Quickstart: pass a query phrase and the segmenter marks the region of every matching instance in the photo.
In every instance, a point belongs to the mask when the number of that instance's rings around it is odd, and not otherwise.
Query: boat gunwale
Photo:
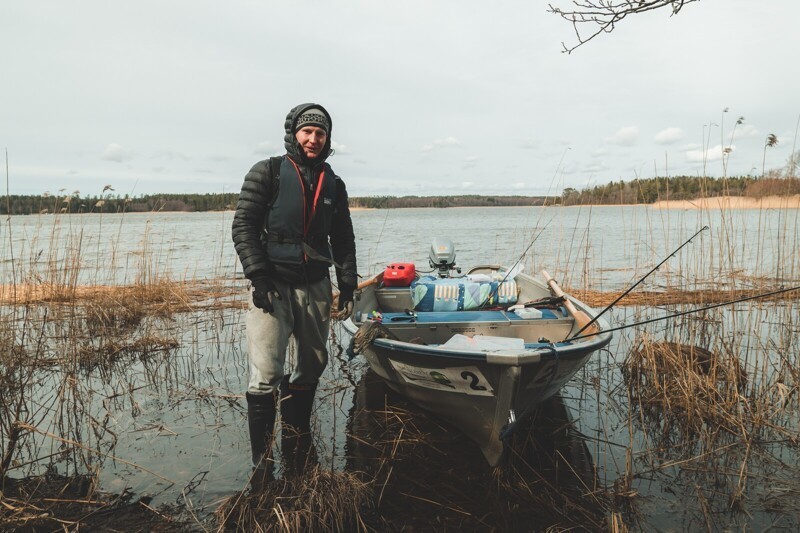
[[[584,342],[566,345],[561,343],[554,343],[537,348],[521,350],[472,351],[468,350],[443,348],[439,346],[433,346],[421,345],[398,340],[382,338],[374,340],[374,344],[381,348],[405,354],[435,358],[452,359],[462,359],[472,361],[477,361],[493,364],[513,365],[537,363],[541,361],[566,358],[570,359],[583,357],[587,352],[592,352],[601,349],[611,341],[611,332],[604,333],[600,332],[597,339]]]
[[[441,359],[459,359],[472,362],[479,362],[509,366],[515,366],[538,363],[542,361],[565,358],[576,359],[603,348],[610,343],[613,336],[611,331],[603,331],[610,326],[604,318],[600,317],[596,322],[599,329],[596,335],[574,343],[566,339],[530,349],[487,351],[443,348],[439,345],[435,346],[421,345],[393,339],[383,338],[374,339],[373,344],[380,348],[414,356],[424,356]],[[583,311],[594,317],[596,313],[592,308],[567,293],[565,297]],[[508,271],[503,265],[476,265],[467,272],[471,273],[483,269],[494,269],[500,271]],[[350,316],[343,324],[350,335],[355,335],[359,327]],[[547,289],[545,285],[531,275],[522,272],[518,274],[529,279],[535,285]],[[539,322],[555,322],[564,319],[538,318],[529,320]],[[380,279],[381,274],[377,274],[374,279]],[[460,321],[452,323],[469,323]]]

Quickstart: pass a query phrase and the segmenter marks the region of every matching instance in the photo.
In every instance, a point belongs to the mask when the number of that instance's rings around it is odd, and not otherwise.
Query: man
[[[319,104],[308,103],[297,106],[290,111],[285,122],[285,156],[257,162],[245,177],[232,226],[233,241],[245,275],[252,285],[252,302],[246,318],[246,328],[250,365],[249,385],[246,395],[253,464],[258,478],[263,479],[271,472],[270,452],[278,398],[282,422],[282,452],[287,470],[304,462],[310,448],[310,417],[317,383],[328,361],[327,345],[332,298],[329,268],[335,264],[339,293],[339,319],[346,319],[352,311],[353,292],[357,284],[355,242],[345,185],[325,161],[331,153],[331,117]],[[289,375],[283,372],[290,334],[295,339],[296,362]]]

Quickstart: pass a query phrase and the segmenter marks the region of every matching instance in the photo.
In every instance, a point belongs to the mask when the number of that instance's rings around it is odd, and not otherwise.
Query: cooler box
[[[398,263],[387,266],[384,272],[383,281],[384,286],[391,287],[409,287],[414,279],[415,277],[415,265],[412,263]]]

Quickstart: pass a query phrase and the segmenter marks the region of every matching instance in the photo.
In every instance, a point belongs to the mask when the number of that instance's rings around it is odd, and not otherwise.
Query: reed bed
[[[522,425],[512,438],[507,461],[499,468],[488,468],[479,450],[455,429],[420,410],[407,400],[390,391],[374,373],[367,372],[358,383],[354,405],[349,416],[348,453],[348,470],[360,472],[372,489],[374,508],[363,514],[363,520],[372,530],[383,531],[424,530],[429,529],[467,531],[487,529],[568,531],[574,529],[601,530],[607,527],[605,515],[609,502],[597,484],[596,474],[582,437],[574,432],[566,409],[560,397],[542,406],[532,422]]]
[[[315,466],[300,476],[291,476],[268,483],[262,490],[233,495],[222,502],[215,512],[215,520],[221,530],[265,532],[322,531],[369,531],[360,514],[370,505],[372,494],[369,486],[353,473],[331,471]]]
[[[621,368],[623,379],[627,385],[634,415],[640,415],[650,427],[657,428],[666,444],[672,443],[674,434],[680,439],[694,439],[708,431],[725,432],[729,435],[741,435],[743,422],[748,410],[744,409],[748,399],[744,395],[748,377],[736,355],[729,352],[715,352],[696,346],[663,341],[654,341],[647,336],[639,338],[639,343],[628,355]]]
[[[340,345],[332,346],[330,370],[318,402],[330,406],[321,429],[321,464],[304,476],[278,478],[260,493],[232,490],[200,509],[191,502],[212,484],[202,477],[229,462],[247,462],[241,378],[247,372],[242,339],[242,310],[246,307],[244,282],[230,274],[235,264],[220,253],[218,275],[199,278],[168,273],[169,241],[156,242],[148,228],[134,251],[123,254],[116,240],[104,256],[99,240],[92,240],[64,216],[48,235],[50,246],[39,256],[33,239],[6,264],[0,291],[0,454],[0,527],[91,527],[93,518],[118,510],[133,520],[111,526],[150,529],[298,530],[525,529],[553,530],[752,529],[798,526],[800,485],[797,464],[800,371],[797,292],[617,332],[611,351],[599,355],[565,391],[562,407],[547,407],[526,430],[517,433],[507,462],[497,470],[485,467],[479,451],[458,432],[384,390],[368,391],[364,369],[343,359]],[[760,213],[758,226],[739,223],[737,211],[710,210],[696,217],[713,227],[606,315],[614,326],[747,297],[797,283],[799,271],[795,212]],[[682,212],[622,211],[614,239],[623,242],[625,262],[613,257],[591,228],[597,214],[585,207],[574,227],[552,223],[548,235],[555,252],[556,271],[573,296],[602,308],[697,229],[696,220]],[[102,491],[113,483],[100,475],[121,466],[181,492],[174,507],[154,507],[124,486]],[[141,440],[140,448],[164,446],[162,464],[191,462],[191,480],[176,479],[174,472],[133,461],[125,442]],[[181,430],[168,412],[184,405],[203,422]],[[551,416],[558,409],[578,414],[575,419]],[[332,338],[339,345],[349,342],[334,326]],[[533,268],[548,266],[540,254],[534,254]],[[185,458],[203,452],[208,463]],[[226,224],[221,224],[220,242],[228,240]],[[662,226],[671,232],[663,239],[654,228]],[[104,233],[123,234],[107,223]],[[649,245],[659,237],[665,249]]]
[[[96,477],[81,475],[67,477],[52,473],[20,480],[10,480],[5,483],[2,500],[3,510],[0,514],[0,528],[9,531],[76,531],[81,529],[119,531],[191,531],[191,525],[177,517],[176,509],[165,506],[158,508],[151,507],[147,498],[137,499],[130,493],[111,495],[98,490],[98,481]]]
[[[673,306],[683,304],[691,304],[699,307],[749,298],[757,297],[765,292],[764,287],[758,288],[712,289],[671,290],[667,291],[642,291],[629,294],[616,305],[620,307],[638,307]],[[612,303],[621,293],[614,291],[600,291],[576,288],[566,291],[583,302],[593,307],[602,309]],[[800,290],[764,297],[762,301],[800,300]]]

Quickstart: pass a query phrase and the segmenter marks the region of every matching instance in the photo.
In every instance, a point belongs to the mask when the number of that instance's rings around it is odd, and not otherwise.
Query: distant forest
[[[349,203],[351,207],[362,208],[392,208],[447,207],[488,207],[511,206],[532,206],[551,205],[560,201],[559,197],[531,196],[497,196],[461,195],[459,196],[405,196],[401,197],[387,196],[365,197],[351,197]]]
[[[800,181],[796,178],[777,178],[773,177],[763,178],[750,177],[706,178],[683,176],[679,177],[640,179],[626,182],[622,180],[581,190],[568,188],[563,191],[561,199],[563,205],[591,205],[650,204],[658,201],[681,200],[725,196],[740,196],[758,198],[769,196],[782,196],[800,194]]]
[[[490,196],[472,195],[450,196],[401,196],[350,197],[350,206],[359,208],[468,207],[566,205],[594,205],[649,204],[662,200],[689,200],[697,198],[724,196],[743,196],[757,198],[800,194],[800,179],[775,177],[759,178],[752,177],[706,178],[680,176],[667,178],[654,178],[615,182],[579,190],[572,188],[564,189],[560,196]],[[79,196],[77,191],[69,195],[11,195],[0,201],[0,214],[76,213],[157,212],[194,212],[230,210],[235,209],[238,193],[204,194],[157,194],[132,197],[107,194],[100,196]]]

